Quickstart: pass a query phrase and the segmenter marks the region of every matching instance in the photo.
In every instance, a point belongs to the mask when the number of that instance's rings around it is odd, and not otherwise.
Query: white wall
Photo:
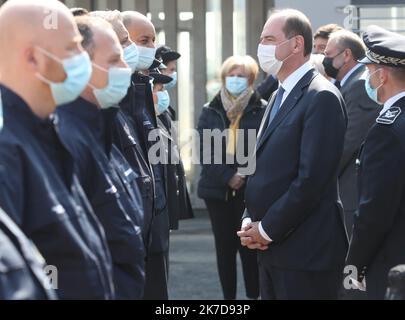
[[[343,12],[344,7],[350,4],[350,0],[275,0],[275,5],[276,9],[290,8],[299,10],[305,13],[309,18],[312,24],[314,32],[319,27],[326,24],[331,23],[336,23],[343,26],[343,23],[346,16]]]

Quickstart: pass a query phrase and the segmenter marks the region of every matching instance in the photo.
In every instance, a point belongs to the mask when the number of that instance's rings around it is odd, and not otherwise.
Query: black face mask
[[[333,66],[333,60],[342,53],[343,53],[343,51],[332,57],[325,57],[322,63],[325,69],[325,72],[327,76],[332,78],[335,79],[336,79],[337,76],[340,69],[340,68],[338,69]]]

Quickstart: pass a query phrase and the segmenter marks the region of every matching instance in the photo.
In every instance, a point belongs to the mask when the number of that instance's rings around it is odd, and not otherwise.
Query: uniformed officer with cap
[[[172,80],[164,85],[165,90],[170,90],[176,87],[177,83],[177,61],[181,56],[181,54],[173,50],[169,46],[163,45],[157,49],[156,54],[156,59],[161,60],[163,64],[159,68],[161,73],[172,78]],[[170,105],[167,111],[174,121],[176,117],[176,112]],[[164,66],[164,68],[161,67]]]
[[[164,64],[169,63],[174,79],[165,73],[166,69],[162,70],[156,69],[149,74],[153,79],[154,87],[153,92],[158,126],[163,137],[163,141],[167,149],[167,154],[170,161],[164,166],[166,187],[167,201],[168,210],[169,214],[170,230],[179,230],[179,220],[190,219],[194,217],[186,182],[186,176],[183,163],[181,159],[180,150],[178,144],[178,136],[177,127],[173,124],[175,113],[170,104],[170,98],[166,87],[175,81],[175,71],[176,66],[171,59],[179,58],[180,55],[172,51],[168,51],[169,56],[165,55],[161,56]],[[164,46],[157,49],[159,53],[161,48],[169,48]]]
[[[369,131],[358,161],[359,171],[359,209],[354,219],[354,229],[346,262],[347,266],[355,266],[357,273],[357,278],[361,283],[366,278],[366,291],[369,299],[383,299],[387,288],[387,276],[390,269],[396,265],[405,263],[405,142],[404,138],[405,134],[405,36],[400,35],[375,26],[370,26],[363,35],[363,40],[367,48],[366,57],[359,62],[367,65],[369,72],[365,84],[367,92],[371,99],[381,104],[383,108],[373,127]]]

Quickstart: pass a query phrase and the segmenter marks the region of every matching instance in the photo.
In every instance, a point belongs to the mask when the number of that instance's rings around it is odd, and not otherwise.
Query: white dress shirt
[[[341,87],[343,87],[343,86],[347,81],[352,74],[359,68],[364,64],[359,63],[357,64],[344,76],[340,82]]]
[[[304,76],[308,72],[313,69],[312,65],[309,61],[305,63],[291,74],[282,82],[280,80],[280,86],[282,86],[285,91],[283,95],[282,101],[280,106],[280,110],[283,106],[283,103],[294,88],[297,84]],[[258,226],[260,234],[263,238],[270,242],[272,241],[271,239],[264,230],[261,223],[260,221]],[[245,218],[242,223],[242,228],[253,221],[249,218]]]
[[[405,97],[405,91],[403,92],[401,92],[387,100],[384,104],[384,106],[380,114],[381,115],[387,111],[390,108],[399,100],[404,97]]]
[[[279,82],[280,86],[282,86],[285,91],[283,95],[283,96],[280,108],[281,109],[285,100],[297,84],[303,77],[305,74],[313,68],[312,64],[310,62],[306,62],[300,67],[287,77],[283,82]]]

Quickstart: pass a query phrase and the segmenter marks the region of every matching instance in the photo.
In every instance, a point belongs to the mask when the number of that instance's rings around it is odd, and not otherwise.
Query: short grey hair
[[[113,27],[115,29],[117,25],[118,24],[122,24],[123,22],[123,18],[121,12],[117,10],[108,10],[104,11],[93,11],[88,14],[93,17],[98,17],[103,19],[110,23]]]
[[[343,50],[346,49],[350,49],[355,60],[358,60],[364,57],[366,48],[363,42],[360,37],[356,34],[350,31],[346,30],[338,30],[340,31],[333,32],[330,36],[329,41],[335,41],[336,45]]]
[[[108,28],[112,28],[111,24],[101,18],[88,15],[83,16],[79,16],[75,17],[76,24],[83,39],[81,44],[92,58],[94,51],[95,47],[94,38],[94,34],[93,29],[96,27]]]

